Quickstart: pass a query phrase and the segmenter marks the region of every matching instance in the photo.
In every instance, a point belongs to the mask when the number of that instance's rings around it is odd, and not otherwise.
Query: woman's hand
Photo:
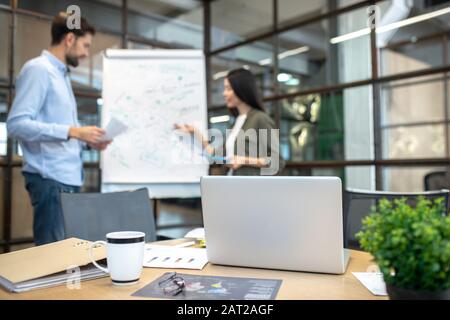
[[[253,167],[262,168],[267,166],[267,163],[265,159],[261,158],[253,158],[241,156],[234,155],[232,156],[227,158],[226,166],[234,170],[236,170],[243,166],[249,166]]]
[[[194,134],[196,130],[196,128],[194,126],[186,124],[174,124],[174,128],[177,130],[179,130],[185,133],[192,134]]]
[[[236,170],[240,168],[248,162],[246,157],[239,156],[235,155],[234,155],[227,158],[226,166],[234,170]]]
[[[209,142],[197,128],[191,125],[187,124],[174,124],[174,129],[189,134],[193,135],[202,145],[205,150],[209,153],[211,154],[215,151],[214,150],[209,144]]]

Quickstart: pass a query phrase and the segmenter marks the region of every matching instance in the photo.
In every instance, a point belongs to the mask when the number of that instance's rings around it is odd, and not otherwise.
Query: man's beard
[[[79,61],[78,57],[69,55],[65,55],[67,56],[65,57],[67,65],[74,67],[77,67],[79,65]]]

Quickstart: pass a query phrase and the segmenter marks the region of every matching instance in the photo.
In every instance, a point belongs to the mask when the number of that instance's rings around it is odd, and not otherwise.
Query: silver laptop
[[[201,178],[202,206],[208,259],[211,263],[224,265],[322,273],[341,274],[345,272],[349,258],[349,251],[343,249],[342,187],[340,178],[332,177],[236,177],[210,176]]]

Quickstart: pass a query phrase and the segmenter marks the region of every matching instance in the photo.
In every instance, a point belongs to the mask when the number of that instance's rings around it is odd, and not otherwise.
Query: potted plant
[[[450,299],[450,216],[445,216],[446,209],[443,198],[432,201],[419,196],[415,207],[408,205],[406,199],[399,199],[391,201],[382,199],[377,206],[372,208],[372,214],[364,219],[362,231],[356,234],[362,249],[372,254],[384,277],[389,297],[394,300],[403,299],[411,300],[420,299]]]

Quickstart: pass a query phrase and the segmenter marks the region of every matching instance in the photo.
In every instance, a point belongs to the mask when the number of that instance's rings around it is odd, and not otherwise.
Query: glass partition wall
[[[212,118],[216,127],[227,123],[217,123],[216,118],[230,123],[234,120],[223,116],[227,114],[221,98],[221,77],[230,69],[245,66],[256,74],[266,103],[270,104],[271,114],[279,127],[282,156],[288,161],[283,175],[317,175],[330,174],[340,176],[347,188],[396,191],[423,191],[428,174],[439,171],[444,177],[444,187],[448,187],[447,170],[449,163],[449,91],[448,74],[449,70],[450,1],[408,1],[398,0],[376,1],[310,1],[306,0],[240,1],[217,0],[208,3],[211,40],[205,50],[209,53],[211,97],[214,112],[222,116]]]

